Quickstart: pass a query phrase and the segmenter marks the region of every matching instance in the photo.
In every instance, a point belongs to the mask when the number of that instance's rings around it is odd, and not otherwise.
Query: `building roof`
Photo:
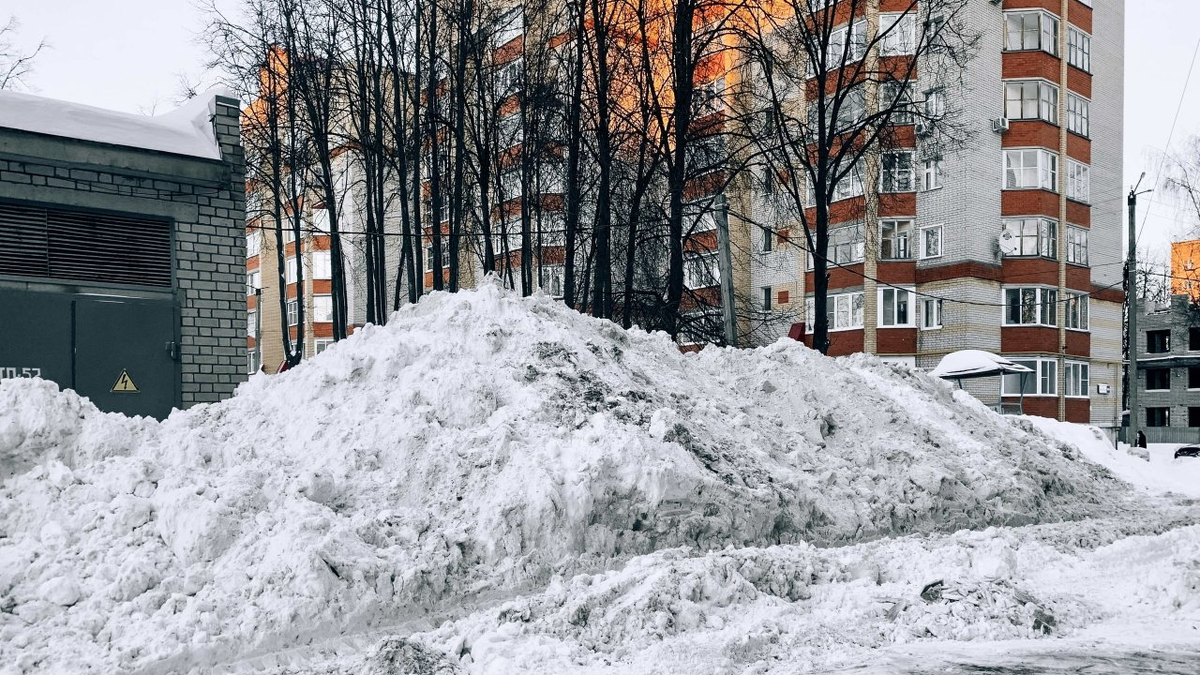
[[[64,101],[9,91],[0,91],[0,127],[53,136],[209,159],[221,159],[221,152],[211,122],[219,92],[210,90],[173,111],[161,115],[147,116],[120,112]]]

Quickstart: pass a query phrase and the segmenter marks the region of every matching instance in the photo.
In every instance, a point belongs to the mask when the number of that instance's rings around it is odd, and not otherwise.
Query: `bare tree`
[[[27,88],[30,84],[25,80],[32,72],[34,61],[41,52],[49,46],[44,38],[31,48],[22,48],[16,42],[20,24],[16,16],[10,16],[6,23],[0,27],[0,90],[23,88]]]

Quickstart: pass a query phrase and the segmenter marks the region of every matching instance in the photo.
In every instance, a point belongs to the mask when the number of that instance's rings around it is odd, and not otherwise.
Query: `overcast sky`
[[[131,112],[165,111],[180,90],[179,75],[200,76],[208,53],[197,39],[205,24],[204,14],[197,8],[202,0],[0,0],[0,18],[13,13],[22,21],[22,40],[31,43],[44,36],[53,47],[39,57],[31,83],[41,95]],[[1195,0],[1132,0],[1128,3],[1126,44],[1125,171],[1128,189],[1144,169],[1148,175],[1143,187],[1156,183],[1160,153],[1164,148],[1200,37],[1194,28],[1200,24],[1200,3]],[[1179,212],[1161,192],[1140,198],[1150,216],[1141,240],[1143,249],[1164,250],[1169,239],[1181,232],[1187,214]],[[1189,136],[1200,133],[1200,69],[1189,83],[1172,144],[1177,150]]]

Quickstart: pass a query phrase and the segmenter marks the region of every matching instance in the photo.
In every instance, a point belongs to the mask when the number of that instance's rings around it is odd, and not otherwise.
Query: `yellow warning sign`
[[[130,377],[126,369],[123,369],[121,374],[111,390],[111,392],[120,393],[140,393],[138,389]]]

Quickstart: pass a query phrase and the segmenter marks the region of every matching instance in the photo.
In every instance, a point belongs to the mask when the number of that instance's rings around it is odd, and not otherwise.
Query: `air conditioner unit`
[[[1002,134],[1008,132],[1010,127],[1010,123],[1008,118],[1000,118],[992,120],[992,127],[994,132]]]

